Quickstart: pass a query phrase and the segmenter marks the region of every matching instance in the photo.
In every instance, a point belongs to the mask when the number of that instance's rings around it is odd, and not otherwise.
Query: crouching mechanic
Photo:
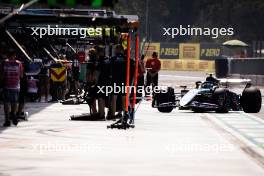
[[[98,68],[99,68],[98,87],[97,95],[98,97],[98,107],[99,111],[100,119],[104,119],[106,118],[105,109],[107,107],[109,107],[109,99],[110,99],[109,95],[105,92],[104,87],[106,87],[111,86],[112,72],[111,67],[111,63],[110,58],[106,57],[105,54],[105,49],[102,47],[98,47],[97,51],[99,62]],[[102,88],[104,90],[98,90]],[[107,118],[109,117],[108,115]]]
[[[98,78],[97,61],[97,57],[96,53],[97,53],[96,49],[92,48],[90,49],[89,50],[89,62],[87,65],[86,82],[86,87],[88,94],[86,98],[86,100],[90,108],[90,114],[94,116],[94,117],[97,116],[97,109],[96,105],[97,93],[97,88],[96,86],[98,82]]]
[[[5,122],[2,126],[7,127],[11,125],[10,118],[15,126],[18,124],[17,116],[16,116],[18,108],[18,104],[20,88],[20,80],[23,76],[23,69],[22,65],[20,61],[16,60],[16,54],[15,50],[10,50],[8,54],[8,59],[6,59],[3,63],[2,68],[3,74],[2,72],[4,86],[3,93],[4,108],[5,116]],[[10,104],[11,106],[11,113],[10,110]]]

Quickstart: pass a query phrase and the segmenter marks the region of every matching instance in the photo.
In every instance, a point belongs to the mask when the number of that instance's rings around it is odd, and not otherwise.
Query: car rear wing
[[[224,78],[222,79],[217,79],[219,80],[219,84],[223,86],[238,85],[247,84],[245,85],[250,84],[251,84],[251,79],[240,79],[228,78]]]

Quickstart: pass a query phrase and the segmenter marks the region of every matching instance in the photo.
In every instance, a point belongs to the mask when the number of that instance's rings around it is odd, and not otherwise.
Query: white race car
[[[213,111],[221,113],[226,113],[231,110],[234,111],[243,111],[247,113],[257,113],[260,111],[262,104],[262,100],[261,91],[257,88],[253,87],[250,80],[246,79],[216,79],[211,76],[208,76],[205,82],[196,82],[196,89],[187,90],[185,85],[180,93],[174,93],[174,88],[168,87],[166,92],[162,91],[158,93],[154,94],[153,98],[152,107],[157,109],[161,112],[167,113],[171,112],[174,108],[179,107],[180,110],[187,109],[197,112],[202,112]],[[232,91],[228,87],[232,84],[247,84],[241,94],[238,94]]]

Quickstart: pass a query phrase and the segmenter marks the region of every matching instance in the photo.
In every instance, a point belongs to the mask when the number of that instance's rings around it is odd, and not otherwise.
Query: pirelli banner
[[[200,44],[194,43],[180,43],[179,48],[180,52],[179,53],[179,58],[183,60],[199,60],[200,58]]]
[[[151,56],[153,52],[157,52],[159,54],[159,58],[162,59],[181,59],[186,60],[184,59],[193,60],[211,60],[220,59],[222,54],[222,48],[221,44],[213,43],[176,43],[172,42],[170,43],[166,42],[168,43],[161,42],[163,43],[145,43],[144,48],[144,52],[147,57],[151,57]]]
[[[215,64],[213,59],[212,58],[210,62],[209,55],[206,59],[208,60],[201,60],[201,52],[204,48],[200,48],[204,46],[206,47],[204,55],[206,56],[206,54],[210,53],[210,45],[200,45],[200,43],[182,43],[178,44],[174,43],[166,44],[161,43],[160,46],[160,57],[162,65],[162,69],[165,70],[187,71],[195,71],[214,72],[215,70]]]
[[[179,44],[177,43],[160,43],[160,49],[159,53],[160,51],[159,55],[160,53],[160,58],[165,59],[179,59]]]
[[[152,53],[155,52],[157,52],[158,53],[158,57],[160,58],[159,54],[160,54],[160,43],[145,43],[144,48],[143,47],[146,58],[150,58],[152,57]]]
[[[222,52],[222,48],[221,44],[211,43],[201,43],[200,46],[200,59],[203,60],[212,60],[221,59]]]
[[[150,59],[153,52],[157,52],[162,63],[162,69],[166,70],[195,71],[199,71],[214,72],[214,60],[221,59],[222,51],[221,44],[213,43],[173,43],[163,42],[161,43],[146,43],[144,47],[144,52],[147,58],[145,62],[149,57]]]

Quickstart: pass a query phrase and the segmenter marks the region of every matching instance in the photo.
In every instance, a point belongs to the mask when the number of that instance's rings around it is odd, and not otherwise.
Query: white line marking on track
[[[238,128],[233,128],[229,126],[227,126],[229,125],[215,116],[207,113],[206,115],[209,119],[215,123],[220,126],[220,128],[224,129],[225,130],[237,138],[241,141],[243,142],[255,152],[262,156],[264,156],[264,151],[263,149],[264,145],[264,141],[256,141],[255,138],[250,138],[254,140],[255,141],[249,140],[251,139],[247,137],[247,133],[244,133],[239,130],[235,130]],[[249,116],[253,119],[257,119],[258,118],[254,116],[249,114],[243,113]],[[259,119],[258,120],[260,123],[264,121],[260,119]],[[258,138],[261,140],[264,138]],[[241,114],[243,114],[242,112]]]
[[[250,117],[263,124],[264,124],[264,120],[259,118],[259,117],[254,116],[254,115],[243,112],[241,113]]]
[[[164,77],[172,77],[179,78],[192,79],[202,78],[203,77],[197,76],[186,76],[174,75],[170,75],[162,74],[159,76]]]

